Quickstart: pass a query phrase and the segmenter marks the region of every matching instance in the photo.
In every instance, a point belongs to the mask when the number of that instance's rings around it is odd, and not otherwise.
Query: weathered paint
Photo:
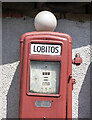
[[[72,40],[70,36],[66,34],[55,32],[32,32],[24,34],[21,38],[20,41],[21,44],[21,40],[24,43],[22,47],[22,53],[20,53],[20,59],[22,67],[20,67],[20,75],[21,75],[20,79],[21,87],[20,85],[19,103],[19,118],[72,118],[72,77],[68,82],[69,77],[72,73]],[[57,94],[52,94],[30,93],[29,90],[30,63],[31,60],[46,61],[59,61],[60,63],[60,80],[59,93]],[[57,56],[45,55],[34,55],[30,53],[31,47],[31,43],[48,44],[58,44],[62,46],[62,50],[61,54]],[[35,101],[48,101],[52,102],[53,100],[53,103],[51,103],[51,107],[45,108],[46,107],[40,108],[35,107]]]

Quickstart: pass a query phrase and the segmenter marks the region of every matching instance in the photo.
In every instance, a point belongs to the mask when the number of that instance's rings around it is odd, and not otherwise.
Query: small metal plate
[[[49,101],[35,101],[35,106],[38,107],[51,107],[51,102]]]

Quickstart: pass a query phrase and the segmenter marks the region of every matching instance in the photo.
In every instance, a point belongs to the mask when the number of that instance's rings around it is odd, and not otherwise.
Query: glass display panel
[[[31,61],[30,64],[30,80],[29,85],[30,83],[29,88],[29,92],[34,93],[49,94],[57,94],[59,93],[59,89],[60,73],[60,62],[54,62],[50,61],[52,62],[42,61]]]

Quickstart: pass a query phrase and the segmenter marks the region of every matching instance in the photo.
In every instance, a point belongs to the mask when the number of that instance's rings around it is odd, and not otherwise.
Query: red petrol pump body
[[[72,118],[72,38],[68,35],[63,33],[53,32],[31,32],[23,34],[20,40],[20,84],[19,105],[19,118],[41,118],[45,119],[50,118]]]

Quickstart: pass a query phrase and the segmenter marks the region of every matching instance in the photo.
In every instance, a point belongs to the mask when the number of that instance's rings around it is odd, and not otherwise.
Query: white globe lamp
[[[37,31],[54,31],[57,25],[57,20],[53,13],[52,13],[48,11],[43,11],[39,13],[38,13],[35,18],[34,23],[35,27]]]

